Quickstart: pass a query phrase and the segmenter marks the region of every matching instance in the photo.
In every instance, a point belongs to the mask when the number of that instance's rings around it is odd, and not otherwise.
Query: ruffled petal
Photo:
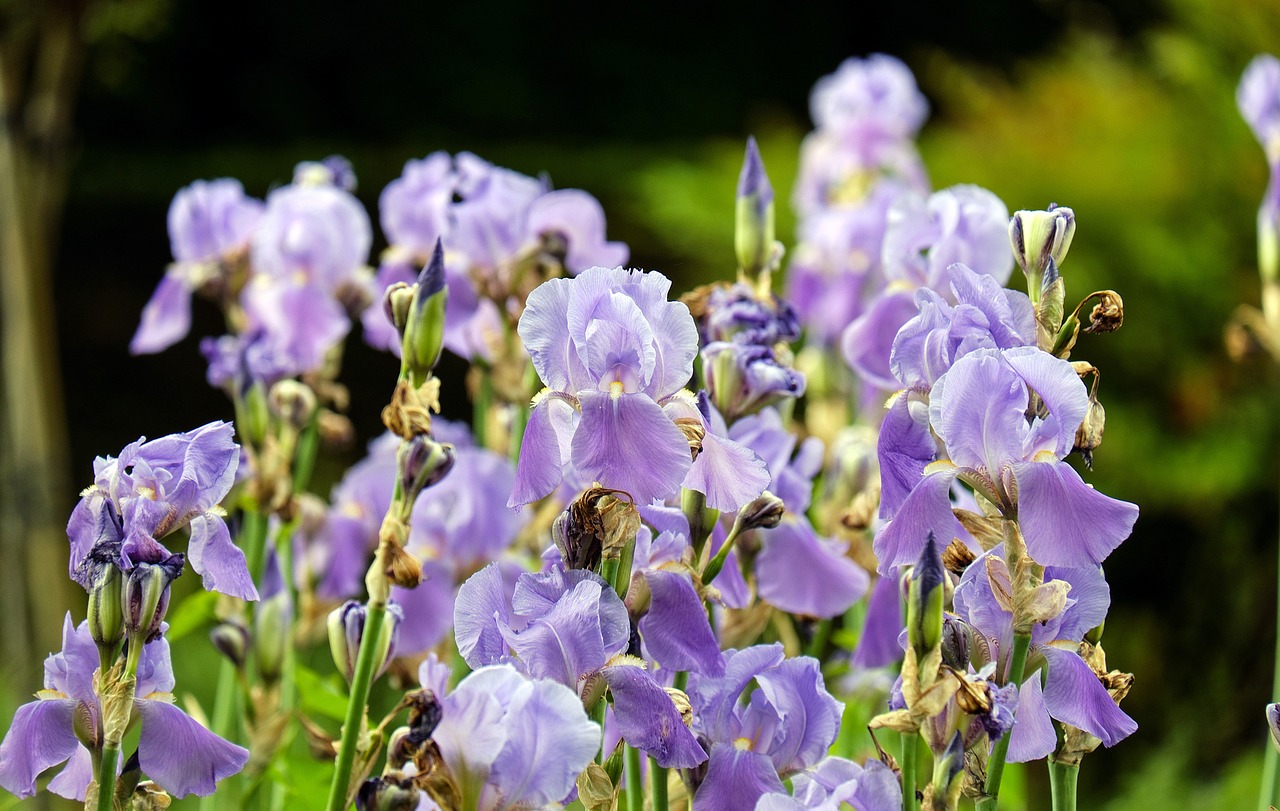
[[[36,779],[45,769],[69,759],[80,745],[73,731],[74,712],[78,702],[72,699],[36,700],[19,707],[0,747],[0,786],[20,797],[30,797],[36,793]]]
[[[504,724],[509,740],[493,763],[491,781],[506,803],[523,807],[540,807],[563,800],[573,788],[578,775],[594,757],[601,743],[601,727],[588,719],[578,695],[571,689],[550,681],[540,680],[534,682],[508,705]]]
[[[961,467],[984,469],[993,474],[1012,461],[1021,461],[1024,457],[1024,444],[1028,431],[1025,415],[1028,402],[1027,386],[1005,363],[996,350],[978,350],[957,360],[948,372],[935,382],[930,395],[930,420],[933,428],[945,443],[950,461]]]
[[[205,728],[178,708],[164,701],[140,700],[134,704],[142,719],[142,729],[139,741],[139,762],[143,772],[177,799],[192,794],[207,796],[214,792],[217,781],[241,771],[247,762],[249,754],[247,750],[222,739]]]
[[[1058,744],[1049,711],[1046,707],[1041,685],[1041,674],[1037,672],[1020,686],[1018,701],[1007,757],[1009,762],[1028,762],[1045,758],[1053,752]]]
[[[510,631],[506,625],[500,626],[506,642],[525,665],[529,674],[534,677],[554,680],[572,689],[576,689],[580,679],[604,665],[610,655],[621,651],[606,651],[601,626],[600,609],[602,585],[590,580],[583,580],[562,596],[545,615],[533,620],[520,632]]]
[[[626,491],[638,503],[646,503],[669,496],[676,492],[692,464],[688,443],[682,433],[655,402],[644,394],[622,394],[616,397],[604,392],[588,391],[581,394],[582,419],[572,439],[572,456],[576,469],[586,478],[600,482],[603,486]]]
[[[1137,505],[1105,496],[1083,482],[1079,474],[1066,462],[1028,462],[1011,465],[1017,484],[1018,516],[1030,556],[1041,565],[1074,568],[1096,567],[1130,535],[1139,512]]]
[[[169,271],[163,277],[143,310],[140,324],[130,343],[130,353],[136,355],[158,353],[178,342],[189,333],[191,325],[191,308],[192,288],[186,278],[179,272]]]
[[[722,677],[714,678],[698,676],[690,679],[689,695],[706,733],[714,740],[721,741],[730,740],[738,735],[739,727],[735,714],[739,695],[758,674],[781,663],[785,657],[780,643],[769,645],[757,645],[738,651],[725,651],[725,672]]]
[[[1045,643],[1060,640],[1081,641],[1086,633],[1103,623],[1110,605],[1110,590],[1100,567],[1092,567],[1084,569],[1065,569],[1057,567],[1048,567],[1045,573],[1046,582],[1054,579],[1066,581],[1071,585],[1067,607],[1056,623],[1050,623],[1053,627],[1053,637],[1041,636],[1039,627],[1033,629],[1033,643]]]
[[[1060,721],[1079,728],[1098,738],[1108,748],[1138,730],[1136,722],[1121,710],[1090,667],[1075,652],[1046,647],[1042,651],[1048,661],[1048,669],[1044,689],[1044,702],[1050,715]]]
[[[873,545],[880,573],[885,575],[896,566],[913,564],[919,559],[929,534],[933,533],[940,547],[945,547],[954,537],[963,537],[963,528],[952,511],[950,490],[958,472],[953,469],[931,473],[921,478],[903,501],[893,519],[877,533]]]
[[[776,667],[760,673],[756,678],[762,692],[779,716],[780,723],[768,752],[777,771],[783,774],[812,767],[825,757],[839,730],[844,705],[827,692],[817,659],[805,656],[786,660]]]
[[[643,638],[648,654],[665,669],[676,671],[689,671],[719,677],[724,671],[723,657],[714,634],[705,619],[704,609],[688,575],[666,571],[649,571],[644,574],[651,594],[650,611],[638,622],[638,629]]]
[[[470,577],[459,589],[454,609],[455,638],[459,653],[471,668],[499,663],[508,653],[508,646],[499,627],[510,621],[510,608],[500,567],[496,564],[491,564]]]
[[[737,511],[760,495],[770,485],[770,476],[763,461],[747,447],[708,430],[702,440],[702,449],[685,476],[683,487],[705,494],[708,507],[725,512]]]
[[[666,768],[692,768],[706,761],[707,755],[683,721],[669,694],[653,680],[652,676],[642,668],[628,664],[603,668],[600,672],[608,684],[614,699],[613,714],[624,740],[632,746],[654,757],[659,766]]]
[[[226,524],[220,516],[210,513],[204,513],[192,519],[190,525],[189,558],[193,569],[202,575],[204,587],[208,590],[215,591],[246,600],[258,600],[258,592],[248,571],[244,553],[232,541]]]
[[[1054,454],[1060,458],[1070,452],[1074,444],[1076,433],[1089,409],[1089,397],[1085,386],[1070,363],[1033,347],[1008,349],[1004,354],[1004,359],[1029,388],[1037,393],[1049,411],[1050,417],[1038,427],[1046,443],[1051,441]]]
[[[813,617],[828,618],[841,615],[867,592],[870,582],[869,574],[850,559],[832,542],[819,538],[806,519],[786,520],[775,528],[761,531],[762,548],[755,565],[759,596],[773,606],[789,613]]]
[[[507,507],[515,507],[536,501],[554,490],[563,477],[563,466],[569,461],[571,444],[579,417],[572,405],[557,396],[547,396],[537,401],[531,411],[523,437],[514,486],[507,503]]]
[[[890,390],[900,387],[890,368],[890,358],[894,340],[900,328],[918,313],[911,291],[900,290],[883,294],[842,333],[841,346],[845,360],[865,381],[879,388]]]

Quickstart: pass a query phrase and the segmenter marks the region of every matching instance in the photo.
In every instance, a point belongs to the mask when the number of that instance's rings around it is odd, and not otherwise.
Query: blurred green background
[[[472,151],[493,162],[592,192],[605,204],[611,237],[631,244],[633,264],[672,275],[677,290],[732,274],[732,194],[746,134],[756,135],[781,202],[790,195],[811,84],[850,55],[890,52],[910,64],[933,108],[920,145],[936,189],[964,181],[991,188],[1012,209],[1073,206],[1080,224],[1065,271],[1070,297],[1110,286],[1126,299],[1126,325],[1117,335],[1084,338],[1074,355],[1099,365],[1109,424],[1090,482],[1143,508],[1133,536],[1107,563],[1114,601],[1105,636],[1110,664],[1138,677],[1125,706],[1141,729],[1119,748],[1087,758],[1080,781],[1084,807],[1237,809],[1255,802],[1275,628],[1280,382],[1267,359],[1228,360],[1223,329],[1237,304],[1258,301],[1253,218],[1267,178],[1263,153],[1234,108],[1235,82],[1254,53],[1280,50],[1280,4],[1258,0],[1147,0],[1132,2],[981,0],[935,12],[909,4],[814,3],[787,9],[761,2],[739,2],[693,21],[688,4],[652,3],[641,9],[540,4],[374,6],[332,2],[267,4],[109,0],[90,2],[0,0],[8,126],[20,136],[41,114],[19,106],[23,75],[34,74],[49,25],[72,21],[69,116],[59,138],[26,145],[61,162],[60,188],[47,229],[51,300],[39,320],[56,323],[56,359],[65,412],[65,476],[53,465],[64,521],[98,454],[113,453],[140,435],[157,436],[231,415],[223,396],[207,387],[195,337],[156,357],[132,358],[125,351],[140,311],[170,257],[164,216],[173,191],[195,179],[235,175],[255,196],[288,181],[295,162],[341,152],[355,163],[361,197],[376,220],[376,196],[409,159],[437,149]],[[361,445],[379,429],[377,415],[397,367],[356,340],[344,371]],[[0,635],[27,640],[29,655],[4,661],[0,719],[39,687],[39,661],[58,642],[36,618],[0,620]],[[212,654],[199,632],[175,644],[179,689],[208,696]],[[194,337],[221,330],[217,313],[197,304]],[[328,456],[318,492],[355,457]],[[1048,807],[1035,769],[1027,808]],[[779,236],[789,241],[795,221],[782,205]],[[66,592],[76,619],[84,614],[79,590]],[[57,566],[27,581],[61,579]]]

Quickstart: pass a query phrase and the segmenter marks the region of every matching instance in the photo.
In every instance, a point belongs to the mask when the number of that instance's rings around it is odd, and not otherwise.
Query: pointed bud
[[[785,512],[785,506],[782,500],[771,492],[767,490],[739,511],[735,523],[739,532],[743,532],[754,529],[768,529],[776,527],[780,523]]]
[[[962,734],[958,730],[952,737],[948,745],[935,762],[931,789],[933,798],[932,809],[948,809],[957,807],[964,782],[964,747]]]
[[[1011,244],[1015,258],[1028,278],[1028,293],[1034,303],[1038,302],[1041,296],[1043,278],[1050,261],[1060,267],[1071,245],[1076,225],[1073,211],[1069,208],[1052,205],[1046,211],[1018,211],[1012,217],[1009,231]]]
[[[443,342],[447,288],[445,282],[445,267],[442,243],[438,238],[431,259],[420,274],[404,328],[403,348],[403,359],[414,385],[421,385],[435,367],[443,347]]]
[[[124,620],[122,604],[122,596],[124,577],[119,568],[112,563],[100,567],[89,593],[88,606],[88,622],[91,635],[98,646],[114,652],[124,636]]]
[[[743,166],[739,178],[736,207],[735,250],[740,267],[748,274],[757,273],[767,267],[773,254],[775,237],[774,193],[767,175],[754,138],[748,140]]]
[[[1280,703],[1272,703],[1267,705],[1266,710],[1266,716],[1273,743],[1280,750]]]
[[[364,630],[367,612],[365,604],[350,600],[329,613],[327,623],[331,653],[338,669],[350,683],[354,674]],[[399,623],[403,620],[403,611],[397,604],[391,603],[386,606],[384,619],[374,656],[374,661],[380,663],[375,672],[374,678],[384,673],[395,653],[395,640]]]
[[[917,655],[921,659],[940,644],[942,635],[944,586],[945,574],[940,551],[932,532],[930,532],[920,558],[915,565],[909,577],[907,622],[908,638]]]
[[[161,625],[166,614],[170,595],[170,585],[181,573],[185,557],[181,554],[177,554],[160,563],[138,563],[127,574],[123,587],[121,603],[125,631],[130,640],[130,644],[140,646],[159,637],[161,633]]]
[[[238,622],[228,621],[218,623],[210,632],[210,639],[215,648],[230,660],[237,670],[242,669],[246,661],[250,642],[250,636],[247,628]]]

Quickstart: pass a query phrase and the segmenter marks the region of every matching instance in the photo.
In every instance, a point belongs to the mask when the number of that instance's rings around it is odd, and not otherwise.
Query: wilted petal
[[[785,773],[811,767],[823,759],[838,733],[844,705],[827,692],[817,659],[807,656],[784,661],[776,667],[760,673],[756,678],[765,697],[777,713],[781,722],[768,752],[778,772]]]
[[[1074,652],[1049,647],[1042,650],[1049,664],[1044,689],[1044,702],[1050,714],[1058,720],[1079,728],[1100,739],[1108,748],[1138,730],[1136,722],[1121,710],[1090,667]]]
[[[649,655],[665,669],[676,671],[690,671],[712,676],[722,675],[724,671],[723,659],[716,638],[705,618],[705,610],[688,576],[681,573],[665,571],[649,571],[644,574],[652,597],[648,613],[639,620],[638,627]]]
[[[510,609],[500,568],[497,564],[490,564],[463,583],[459,589],[454,609],[455,638],[459,653],[472,668],[495,664],[508,654],[508,646],[499,627],[510,621]]]
[[[176,707],[164,701],[139,699],[134,705],[142,719],[142,730],[139,741],[139,762],[143,772],[177,799],[192,793],[206,797],[214,792],[217,781],[239,772],[247,763],[249,754],[247,750],[226,741],[209,731]]]
[[[857,668],[877,668],[896,663],[904,654],[897,640],[905,624],[903,613],[902,600],[897,578],[894,574],[880,576],[873,587],[862,632],[852,658],[852,667]]]
[[[784,791],[784,787],[775,770],[772,761],[765,755],[745,749],[740,749],[731,743],[716,745],[711,752],[707,776],[697,791],[694,807],[695,811],[740,811],[754,808],[758,800],[766,794]]]
[[[666,768],[691,768],[706,761],[707,755],[683,721],[670,696],[643,668],[627,665],[605,667],[601,672],[614,698],[613,713],[622,735],[628,744],[654,757],[659,766]]]
[[[1040,565],[1082,568],[1097,566],[1130,535],[1139,511],[1136,505],[1105,496],[1083,482],[1079,474],[1066,462],[1029,462],[1011,465],[1017,483],[1019,523],[1031,557]]]
[[[790,613],[806,616],[828,618],[840,615],[865,594],[870,582],[868,573],[847,557],[832,542],[819,538],[805,519],[785,521],[775,528],[761,531],[762,548],[755,565],[760,598],[772,605]]]
[[[0,785],[20,798],[35,795],[37,776],[46,769],[68,759],[80,745],[73,731],[74,712],[78,702],[73,699],[36,700],[19,707],[0,747]]]
[[[876,534],[873,547],[881,574],[886,574],[895,566],[915,564],[924,548],[926,539],[931,532],[943,548],[952,538],[964,536],[963,529],[952,511],[949,491],[958,471],[954,469],[929,474],[921,479],[903,501],[893,519]]]
[[[176,343],[189,333],[191,325],[191,307],[192,289],[187,279],[178,271],[169,271],[163,277],[143,310],[140,324],[130,343],[130,352],[135,355],[157,353]]]
[[[578,775],[594,757],[601,743],[600,727],[587,718],[580,699],[574,691],[551,681],[537,680],[509,704],[504,724],[509,740],[493,763],[491,781],[507,803],[530,807],[539,807],[564,799],[573,788]]]
[[[507,505],[513,507],[536,501],[554,490],[563,477],[563,467],[570,459],[570,448],[579,415],[570,404],[560,397],[552,395],[541,398],[533,405],[523,437],[514,486]]]
[[[692,463],[688,443],[683,434],[652,399],[643,394],[624,393],[616,397],[604,392],[588,391],[580,395],[582,418],[572,440],[572,457],[576,468],[584,477],[600,482],[603,486],[622,490],[630,494],[637,503],[648,503],[657,498],[664,498],[676,492]]]
[[[256,600],[259,595],[248,571],[244,554],[232,541],[227,527],[223,519],[217,515],[206,513],[194,517],[190,524],[189,558],[193,568],[202,575],[204,587],[208,590],[216,591],[246,600]]]
[[[1028,762],[1038,760],[1051,754],[1058,744],[1049,711],[1046,707],[1041,685],[1041,674],[1036,672],[1020,686],[1014,724],[1012,728],[1007,758],[1011,762]]]

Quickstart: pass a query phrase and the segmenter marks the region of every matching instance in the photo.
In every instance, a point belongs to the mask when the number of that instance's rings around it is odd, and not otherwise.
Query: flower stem
[[[643,811],[644,790],[641,772],[641,755],[639,750],[629,745],[624,745],[624,769],[627,791],[626,811]]]
[[[1076,811],[1077,803],[1077,781],[1079,770],[1079,765],[1062,763],[1049,758],[1048,765],[1051,787],[1052,805],[1053,811]]]
[[[997,807],[997,802],[1011,734],[1005,733],[995,745],[988,763],[986,783],[984,788],[985,794],[977,803],[977,811],[991,811]],[[1030,642],[1029,634],[1014,634],[1007,684],[1021,685],[1023,679]]]
[[[601,741],[600,748],[596,756],[596,763],[603,765],[605,759],[605,755],[603,749],[603,740],[607,703],[603,695],[589,713],[591,720],[599,725],[601,732]]]
[[[488,448],[488,432],[489,412],[493,397],[493,388],[491,374],[486,372],[480,375],[473,405],[473,420],[472,431],[476,446],[480,448]]]
[[[364,719],[374,671],[378,664],[375,660],[382,626],[386,612],[386,604],[372,599],[368,602],[366,620],[351,686],[340,746],[335,766],[335,770],[326,807],[329,811],[341,811],[346,808],[349,785],[358,742],[362,735]]]
[[[668,811],[669,806],[668,793],[668,768],[659,766],[654,758],[650,757],[649,763],[652,787],[651,795],[652,805],[652,811]]]
[[[1259,811],[1265,811],[1280,800],[1280,754],[1271,739],[1270,735],[1266,735],[1263,775],[1258,805]],[[1277,592],[1277,622],[1276,643],[1273,668],[1273,684],[1270,701],[1280,700],[1280,590]],[[1280,568],[1277,570],[1277,582],[1280,583]]]
[[[103,747],[101,760],[98,765],[97,774],[98,792],[97,811],[113,811],[114,805],[115,783],[115,772],[119,759],[119,745],[108,744]]]
[[[917,811],[919,807],[916,791],[916,781],[918,753],[918,747],[917,734],[902,734],[901,765],[903,790],[903,811]]]

